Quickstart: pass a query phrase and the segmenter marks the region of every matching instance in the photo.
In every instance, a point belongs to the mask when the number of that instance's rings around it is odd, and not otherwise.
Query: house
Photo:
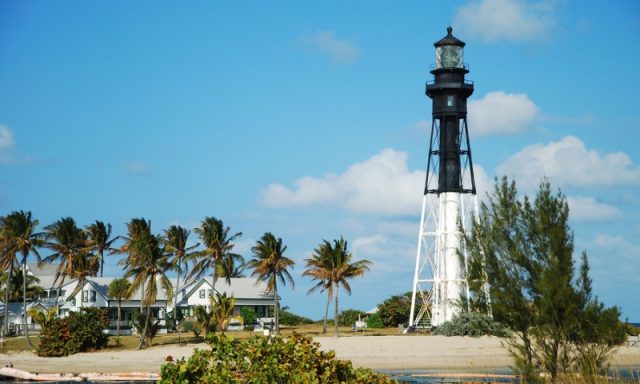
[[[75,312],[79,311],[84,307],[94,307],[106,309],[108,312],[110,320],[110,326],[107,333],[115,335],[117,323],[117,315],[118,303],[117,299],[108,296],[108,290],[109,284],[116,278],[110,277],[89,277],[82,283],[82,287],[78,289],[77,280],[73,280],[65,285],[63,290],[68,293],[64,298],[64,303],[60,307],[60,317],[68,316],[69,312]],[[121,309],[120,330],[121,334],[131,334],[132,330],[131,323],[134,319],[134,314],[140,311],[142,306],[142,290],[138,289],[131,298],[122,300],[121,303]],[[166,333],[166,325],[165,318],[168,299],[163,289],[158,284],[158,294],[155,303],[151,305],[151,310],[152,318],[160,321],[159,325],[162,333]]]
[[[7,306],[2,302],[0,302],[0,329],[3,329],[5,308],[8,307],[8,318],[9,334],[14,335],[25,335],[25,314],[23,302],[10,302]],[[33,308],[43,311],[47,311],[47,307],[37,302],[27,302],[26,315],[26,323],[28,326],[30,332],[39,332],[40,328],[30,316],[29,311]]]
[[[115,335],[118,301],[108,295],[108,285],[116,278],[110,277],[90,277],[82,282],[82,287],[78,288],[78,280],[67,278],[62,286],[58,286],[60,279],[54,281],[58,265],[49,263],[39,267],[36,263],[28,263],[26,272],[40,279],[38,285],[45,290],[42,295],[28,304],[28,308],[35,307],[43,311],[55,306],[57,301],[60,317],[68,316],[70,312],[80,311],[84,307],[94,307],[106,309],[109,313],[110,327],[106,332]],[[181,286],[173,298],[167,297],[166,293],[159,285],[156,302],[151,306],[152,317],[160,321],[160,333],[167,332],[166,318],[173,313],[175,304],[182,316],[192,316],[194,306],[203,305],[209,309],[211,296],[214,290],[211,277],[208,276]],[[267,292],[265,282],[252,278],[232,278],[230,283],[221,277],[216,283],[215,292],[224,293],[235,298],[234,316],[239,315],[242,308],[250,308],[255,312],[260,324],[270,323],[273,319],[268,315],[273,312],[273,293]],[[136,312],[140,311],[142,302],[142,290],[138,290],[132,297],[121,302],[121,321],[120,326],[121,334],[132,334],[131,322]],[[21,303],[9,303],[10,312],[9,320],[18,332],[24,328],[24,323]],[[34,328],[32,319],[27,315],[27,324]],[[174,287],[178,284],[174,278],[172,282]]]
[[[271,292],[267,292],[266,285],[263,281],[252,278],[231,278],[229,283],[223,278],[219,278],[216,282],[215,292],[222,294],[224,293],[235,298],[235,304],[232,316],[239,315],[242,308],[251,308],[255,313],[260,322],[270,322],[269,313],[273,313],[274,294]],[[210,298],[214,290],[212,284],[212,277],[208,276],[182,287],[177,294],[176,298],[178,311],[184,316],[189,316],[193,314],[193,307],[198,306],[205,306],[208,311],[211,303]],[[170,311],[173,311],[173,305],[170,305]]]

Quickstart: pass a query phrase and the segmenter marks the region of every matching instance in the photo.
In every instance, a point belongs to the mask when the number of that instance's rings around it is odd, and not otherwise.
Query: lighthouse
[[[436,327],[451,319],[460,312],[464,297],[468,297],[468,286],[465,279],[465,252],[459,248],[462,234],[469,226],[477,211],[476,191],[467,121],[467,100],[474,90],[474,83],[464,78],[470,72],[464,62],[464,42],[453,36],[452,28],[448,27],[446,36],[435,43],[435,63],[430,70],[433,80],[427,82],[426,94],[432,101],[432,122],[430,136],[425,187],[423,199],[414,276],[409,327],[412,329],[419,325]]]

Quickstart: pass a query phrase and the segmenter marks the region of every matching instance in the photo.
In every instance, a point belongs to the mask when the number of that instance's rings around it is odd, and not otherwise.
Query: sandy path
[[[439,369],[479,369],[506,368],[511,365],[511,360],[507,352],[502,346],[500,339],[488,337],[477,338],[429,336],[369,336],[367,337],[316,338],[323,350],[334,350],[339,358],[352,360],[354,365],[376,369],[409,369],[416,370]],[[42,358],[28,352],[13,354],[0,354],[0,366],[12,363],[15,368],[33,372],[53,372],[76,373],[99,372],[103,373],[124,372],[152,372],[157,373],[169,354],[175,359],[190,355],[195,348],[207,348],[207,344],[190,344],[186,345],[159,346],[139,351],[130,350],[117,352],[111,351],[79,354],[60,358]],[[618,348],[612,362],[615,365],[627,365],[640,367],[640,346]]]

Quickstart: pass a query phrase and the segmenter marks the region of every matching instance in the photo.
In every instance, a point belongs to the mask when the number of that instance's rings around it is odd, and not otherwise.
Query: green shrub
[[[207,338],[212,350],[196,350],[188,360],[183,359],[162,366],[159,384],[218,383],[345,383],[362,384],[391,383],[387,377],[362,368],[354,369],[350,361],[337,360],[333,351],[325,352],[319,350],[319,344],[314,342],[309,338],[295,334],[286,340],[278,337],[272,339],[256,336],[247,340],[233,340],[223,335],[213,335]]]
[[[376,329],[383,328],[383,323],[378,313],[374,313],[367,318],[367,327],[369,328]]]
[[[395,327],[399,324],[403,324],[409,322],[409,315],[411,307],[411,292],[408,292],[402,295],[393,295],[382,303],[378,305],[378,313],[382,322],[385,327]]]
[[[182,333],[183,332],[193,332],[193,333],[195,337],[199,337],[202,330],[199,325],[195,322],[194,321],[184,320],[180,325]]]
[[[81,308],[81,312],[71,312],[68,317],[60,319],[52,319],[45,324],[42,328],[40,336],[40,342],[35,352],[40,356],[49,357],[56,357],[65,356],[81,352],[86,352],[101,349],[106,347],[108,343],[108,335],[104,334],[103,330],[108,328],[109,322],[107,312],[98,308],[88,308]]]
[[[362,311],[353,309],[345,309],[339,313],[338,321],[340,326],[352,326],[360,318],[364,318],[366,315],[366,313]]]
[[[242,307],[240,311],[240,316],[243,318],[244,326],[250,326],[256,323],[257,317],[255,312],[252,308],[248,307]]]
[[[494,321],[490,316],[476,312],[463,312],[449,321],[444,323],[432,331],[433,335],[452,336],[463,336],[478,337],[488,335],[502,337],[506,337],[508,333],[505,327],[501,324]]]
[[[144,332],[145,324],[147,320],[147,316],[139,312],[135,312],[133,318],[131,325],[137,334],[140,335]],[[152,345],[152,341],[157,335],[160,329],[159,320],[155,320],[150,319],[149,324],[147,328],[146,338],[148,345]]]
[[[311,319],[294,314],[288,311],[282,310],[280,313],[280,324],[285,325],[295,325],[312,324],[313,322]]]

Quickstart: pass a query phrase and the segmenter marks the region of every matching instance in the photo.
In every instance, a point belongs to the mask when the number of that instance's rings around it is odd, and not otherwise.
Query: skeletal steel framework
[[[433,99],[433,116],[428,158],[426,179],[420,224],[409,325],[411,329],[420,325],[438,326],[453,317],[460,309],[460,297],[469,297],[469,289],[465,279],[466,251],[460,248],[462,232],[466,232],[477,215],[477,197],[466,115],[467,115],[466,100],[473,92],[473,83],[464,78],[468,70],[463,61],[463,48],[465,43],[452,36],[449,26],[447,36],[434,44],[436,48],[436,65],[431,71],[435,80],[427,83],[426,94]],[[415,311],[417,304],[420,310]]]

